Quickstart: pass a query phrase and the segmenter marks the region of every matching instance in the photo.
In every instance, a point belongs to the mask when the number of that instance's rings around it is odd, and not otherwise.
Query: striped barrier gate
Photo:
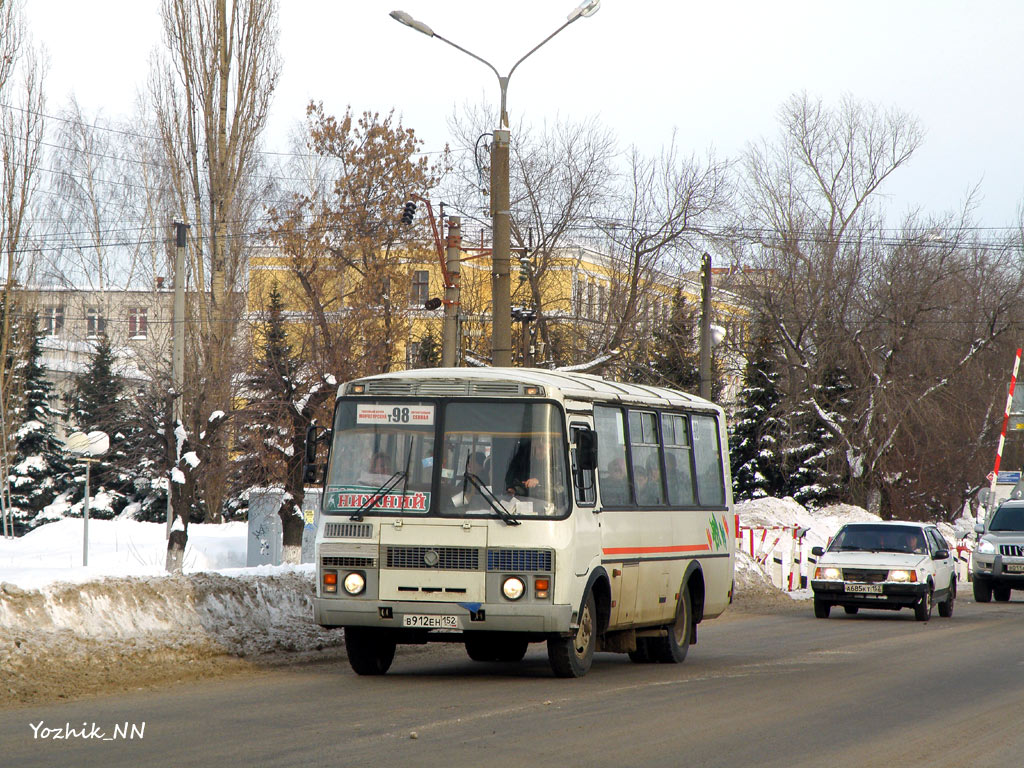
[[[808,575],[807,569],[812,566],[812,560],[816,560],[804,545],[805,529],[793,525],[773,526],[745,526],[737,524],[735,528],[737,535],[737,549],[745,552],[764,569],[772,582],[778,588],[789,591],[806,587]]]

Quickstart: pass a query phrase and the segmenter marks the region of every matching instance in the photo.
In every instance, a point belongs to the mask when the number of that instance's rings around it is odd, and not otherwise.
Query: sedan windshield
[[[921,528],[909,526],[858,524],[844,526],[830,543],[827,551],[834,552],[861,551],[924,554],[927,550],[924,533]]]

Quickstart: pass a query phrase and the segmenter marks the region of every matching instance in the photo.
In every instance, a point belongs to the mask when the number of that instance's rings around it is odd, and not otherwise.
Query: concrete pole
[[[712,311],[711,294],[712,287],[711,280],[711,258],[709,254],[704,253],[701,262],[701,291],[702,301],[700,335],[700,396],[710,401],[712,392],[711,337],[711,315]]]
[[[176,235],[176,243],[174,273],[174,282],[172,368],[172,387],[174,391],[172,417],[175,423],[171,428],[175,429],[182,416],[185,311],[185,266],[186,232],[190,225],[176,221],[174,223]],[[172,485],[169,476],[167,499],[166,526],[166,537],[169,539],[173,520]]]
[[[461,257],[461,217],[451,216],[448,220],[449,227],[446,244],[446,269],[450,280],[445,287],[442,347],[442,367],[455,367],[459,363],[458,346],[458,318],[460,299]]]
[[[85,490],[83,514],[83,566],[88,566],[88,527],[90,507],[90,474],[91,460],[85,457],[86,471]]]
[[[491,165],[491,189],[493,222],[492,267],[492,365],[502,367],[512,366],[510,251],[510,192],[509,169],[510,130],[497,128],[493,133]]]

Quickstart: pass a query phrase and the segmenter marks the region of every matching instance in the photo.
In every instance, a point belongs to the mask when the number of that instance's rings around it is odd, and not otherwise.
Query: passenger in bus
[[[393,473],[392,465],[390,456],[386,453],[382,451],[378,451],[373,454],[370,461],[369,472],[373,474],[390,475]]]
[[[635,466],[635,472],[637,479],[637,500],[639,505],[655,505],[663,503],[661,483],[661,474],[657,456],[652,456],[645,465]]]
[[[467,459],[464,471],[458,477],[455,490],[457,495],[453,497],[453,503],[455,507],[481,506],[485,503],[482,498],[479,490],[473,480],[483,485],[489,485],[489,479],[485,476],[486,456],[483,452],[479,451],[470,454]]]
[[[606,471],[601,473],[601,491],[604,504],[614,506],[629,504],[630,498],[625,461],[621,457],[610,462]]]

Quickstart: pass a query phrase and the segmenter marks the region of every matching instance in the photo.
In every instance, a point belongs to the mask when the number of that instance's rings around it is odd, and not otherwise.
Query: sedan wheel
[[[933,602],[933,591],[930,584],[927,592],[914,607],[916,621],[928,621],[931,617]]]

